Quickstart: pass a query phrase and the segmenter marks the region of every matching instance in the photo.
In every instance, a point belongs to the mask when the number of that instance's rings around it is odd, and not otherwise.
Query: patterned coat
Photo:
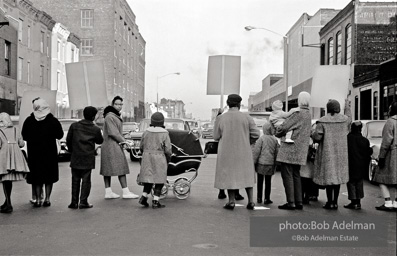
[[[143,133],[140,148],[142,152],[142,159],[140,172],[138,182],[147,183],[162,184],[166,183],[167,177],[167,168],[168,166],[167,159],[170,159],[172,152],[171,143],[168,131],[163,128],[159,127],[150,127]]]
[[[255,173],[251,147],[250,146],[250,138],[257,139],[260,134],[252,117],[245,113],[240,112],[238,109],[232,108],[225,113],[217,117],[214,127],[213,136],[214,140],[219,140],[215,179],[214,187],[220,189],[238,189],[252,187],[255,183]]]
[[[104,176],[118,176],[122,175],[129,174],[129,169],[126,157],[123,149],[119,144],[120,142],[124,142],[125,140],[122,135],[122,119],[118,116],[112,112],[106,113],[103,129],[103,135],[104,141],[101,147],[101,161],[100,174]]]
[[[284,163],[298,165],[305,165],[306,163],[310,139],[311,125],[311,115],[308,107],[301,106],[299,112],[295,112],[288,118],[284,122],[277,130],[276,135],[277,137],[281,137],[285,135],[288,131],[293,131],[291,138],[295,143],[288,143],[282,142],[277,156],[277,161]]]
[[[375,172],[374,181],[382,184],[393,185],[397,185],[397,114],[388,119],[383,129],[382,134],[382,141],[379,154],[379,158],[385,158],[385,168],[380,168]]]
[[[324,186],[327,185],[337,185],[347,183],[349,180],[348,155],[347,138],[351,121],[350,107],[346,111],[347,116],[340,114],[335,114],[332,116],[328,114],[318,120],[316,128],[312,135],[313,140],[319,143],[318,146],[315,158],[313,180],[316,184]]]

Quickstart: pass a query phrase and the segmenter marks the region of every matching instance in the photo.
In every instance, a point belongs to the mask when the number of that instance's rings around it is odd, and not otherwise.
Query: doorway
[[[368,90],[360,91],[360,119],[363,120],[371,120],[372,118],[371,112],[372,110],[372,95],[371,97],[372,91],[373,90],[369,89]]]

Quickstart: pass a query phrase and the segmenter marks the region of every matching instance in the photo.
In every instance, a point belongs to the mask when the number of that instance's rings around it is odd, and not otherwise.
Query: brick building
[[[6,112],[12,115],[15,115],[17,99],[17,58],[18,36],[18,31],[13,27],[9,25],[9,19],[5,17],[5,12],[0,8],[0,75],[0,112]]]
[[[384,107],[383,100],[390,92],[395,93],[394,85],[388,85],[389,89],[380,85],[379,74],[379,64],[395,57],[397,37],[396,16],[397,2],[366,2],[352,1],[342,10],[328,23],[320,31],[320,36],[322,45],[321,56],[321,65],[351,65],[351,71],[349,87],[353,99],[352,103],[353,119],[385,119],[386,109],[379,109],[380,106]]]
[[[187,117],[184,115],[186,115],[184,107],[185,105],[183,101],[179,100],[173,100],[162,98],[160,101],[159,105],[159,109],[161,109],[167,113],[167,117],[170,118],[183,118]]]
[[[128,4],[125,0],[89,0],[85,1],[73,0],[30,0],[34,5],[47,12],[57,20],[63,24],[80,37],[81,42],[80,53],[80,61],[97,60],[104,60],[106,82],[108,102],[103,104],[108,105],[114,96],[119,95],[124,99],[124,103],[122,116],[127,120],[133,120],[138,121],[145,116],[144,106],[145,58],[145,41],[139,32],[138,26],[135,21],[135,16]]]

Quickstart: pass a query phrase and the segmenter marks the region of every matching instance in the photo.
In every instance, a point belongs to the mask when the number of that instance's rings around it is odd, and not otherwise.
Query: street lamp
[[[288,37],[284,35],[280,34],[276,32],[265,28],[259,27],[250,26],[247,26],[246,25],[245,30],[250,31],[256,29],[261,29],[275,34],[283,37],[284,43],[284,53],[283,51],[284,57],[284,81],[286,93],[286,97],[285,101],[286,111],[288,111]]]
[[[157,77],[157,113],[159,109],[158,93],[158,89],[159,79],[160,79],[166,76],[173,75],[180,75],[180,72],[173,72],[175,73],[170,73],[160,76]]]

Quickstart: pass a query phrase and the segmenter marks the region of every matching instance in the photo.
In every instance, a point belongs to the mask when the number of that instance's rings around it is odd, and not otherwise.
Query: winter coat
[[[166,183],[167,177],[167,170],[168,164],[167,159],[170,159],[172,152],[171,143],[168,131],[163,128],[159,127],[150,127],[143,133],[140,148],[142,152],[142,156],[141,167],[138,182],[147,183],[162,184]]]
[[[378,168],[375,173],[374,181],[382,184],[393,185],[397,185],[397,115],[394,115],[387,120],[385,125],[382,131],[382,141],[379,153],[379,158],[385,158],[385,164],[384,168]]]
[[[370,147],[370,143],[368,139],[362,136],[361,132],[350,132],[348,135],[348,152],[349,174],[349,182],[355,182],[364,179],[365,175],[368,171],[369,165],[371,158],[372,152],[372,148]]]
[[[71,152],[71,156],[70,167],[74,169],[81,169],[86,170],[95,168],[95,144],[101,144],[103,140],[102,134],[100,128],[90,121],[84,119],[80,121],[72,124],[69,129],[66,140],[68,151]]]
[[[9,173],[10,171],[15,172],[20,172],[25,173],[29,172],[28,165],[22,152],[20,148],[25,144],[17,127],[1,127],[0,130],[0,175],[4,175]]]
[[[289,143],[281,142],[281,145],[277,155],[277,162],[298,165],[305,165],[306,163],[309,145],[310,141],[311,123],[311,115],[308,107],[301,106],[299,112],[295,112],[288,118],[284,122],[276,131],[276,136],[281,137],[285,135],[288,131],[293,131],[291,138],[295,143]]]
[[[104,176],[119,176],[129,174],[129,170],[128,163],[123,149],[118,143],[126,141],[122,135],[122,120],[119,116],[112,112],[108,112],[105,116],[104,124],[103,129],[103,136],[104,140],[101,149],[101,159],[100,174]]]
[[[278,142],[275,136],[271,135],[263,134],[256,142],[253,151],[253,156],[254,164],[269,165],[275,165],[276,161],[277,154],[279,146]]]
[[[27,182],[30,184],[51,184],[57,182],[59,179],[58,156],[57,144],[56,139],[60,140],[64,134],[62,127],[59,121],[50,112],[42,121],[37,121],[33,113],[23,122],[22,135],[23,139],[27,142],[28,160],[28,164],[30,172],[27,176]]]
[[[348,160],[347,135],[348,135],[351,119],[350,108],[346,108],[346,112],[347,116],[340,114],[335,114],[332,116],[328,114],[317,121],[316,127],[312,135],[314,142],[318,142],[318,146],[314,163],[315,167],[313,177],[314,182],[319,185],[335,185],[347,183],[349,181]]]
[[[252,151],[250,145],[250,138],[256,140],[260,134],[252,117],[245,113],[240,112],[237,108],[231,108],[229,111],[217,117],[215,122],[213,134],[214,140],[219,140],[215,179],[215,188],[222,189],[238,189],[252,187],[255,183],[255,177],[254,164],[252,160]]]

